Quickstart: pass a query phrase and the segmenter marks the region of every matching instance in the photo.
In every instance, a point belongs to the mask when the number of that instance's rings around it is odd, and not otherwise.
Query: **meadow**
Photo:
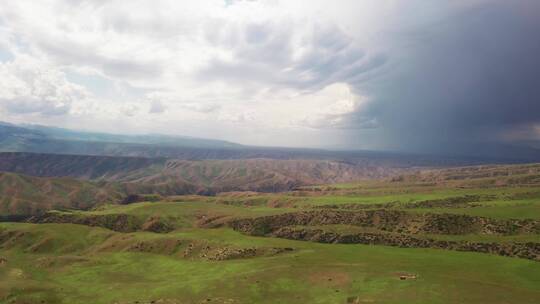
[[[56,222],[35,219],[32,223],[0,223],[0,303],[536,303],[540,302],[540,264],[538,260],[484,253],[440,249],[358,244],[322,243],[316,241],[283,239],[272,235],[256,236],[228,225],[231,221],[316,211],[352,210],[362,204],[361,210],[391,210],[413,214],[459,214],[498,220],[517,219],[540,220],[540,188],[528,186],[462,188],[449,185],[427,185],[404,183],[364,183],[308,187],[285,193],[270,194],[234,192],[211,197],[199,196],[174,196],[159,202],[144,202],[125,205],[103,205],[89,211],[70,210],[54,211]],[[465,234],[415,233],[415,238],[485,243],[540,243],[540,235],[533,231],[508,234],[493,234],[479,233]],[[365,233],[384,233],[376,228],[346,224],[320,225],[313,222],[305,227],[344,234]],[[123,231],[117,220],[113,226],[95,219],[106,216],[110,222],[120,215],[129,216],[130,221],[124,223],[130,229]],[[167,230],[155,232],[145,228],[150,221],[166,223]],[[80,224],[68,223],[76,216]],[[426,201],[435,206],[424,207]]]

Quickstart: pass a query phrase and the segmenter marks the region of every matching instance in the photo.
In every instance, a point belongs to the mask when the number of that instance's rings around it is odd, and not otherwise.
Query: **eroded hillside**
[[[264,159],[229,160],[169,160],[161,158],[119,157],[45,154],[21,153],[0,153],[0,171],[12,172],[41,177],[69,177],[88,180],[123,183],[129,192],[157,193],[167,195],[193,193],[206,193],[210,194],[224,191],[245,190],[272,192],[290,190],[298,186],[353,181],[391,176],[403,171],[403,168],[387,167],[378,167],[373,165],[324,160],[286,160]]]
[[[46,178],[34,177],[10,173],[0,172],[0,217],[7,219],[15,219],[33,214],[37,214],[46,210],[57,208],[64,208],[87,209],[102,203],[109,202],[118,202],[123,198],[124,194],[110,186],[102,184],[66,178]]]

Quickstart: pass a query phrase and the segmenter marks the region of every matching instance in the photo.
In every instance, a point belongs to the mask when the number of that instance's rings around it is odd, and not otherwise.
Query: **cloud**
[[[232,111],[230,110],[225,110],[220,112],[218,118],[218,120],[225,122],[232,123],[241,124],[254,121],[257,119],[255,112],[247,110],[239,109],[237,109]]]
[[[156,114],[162,113],[165,112],[166,108],[160,101],[155,100],[151,102],[150,106],[149,113]]]
[[[203,113],[211,113],[216,111],[220,109],[222,107],[218,104],[215,104],[211,103],[207,104],[195,103],[183,103],[179,105],[180,108],[196,112]]]
[[[196,73],[202,81],[219,81],[227,83],[266,87],[270,86],[274,89],[287,88],[313,91],[338,82],[359,82],[361,77],[383,66],[386,62],[384,55],[379,53],[369,54],[358,46],[353,39],[337,26],[312,23],[302,25],[300,30],[293,35],[290,29],[297,25],[287,20],[279,20],[274,22],[262,23],[249,23],[240,28],[234,27],[221,29],[218,37],[213,36],[211,40],[221,47],[235,46],[229,50],[231,54],[223,59],[218,56],[211,58],[205,66]]]
[[[137,106],[133,104],[124,104],[120,109],[121,113],[122,113],[127,116],[130,117],[136,116],[140,112],[140,108]]]
[[[82,87],[67,81],[64,73],[51,67],[27,57],[18,57],[15,61],[0,63],[0,77],[2,80],[0,83],[0,106],[4,108],[8,113],[17,114],[38,114],[48,116],[63,115],[69,113],[74,102],[83,100],[88,97],[89,93]]]
[[[293,120],[293,124],[302,127],[307,127],[317,129],[353,129],[376,128],[376,120],[368,118],[364,121],[358,122],[355,118],[354,114],[366,106],[367,102],[366,98],[357,96],[352,92],[350,86],[345,83],[335,83],[324,88],[316,92],[297,97],[293,102],[304,108],[299,113],[301,113],[300,118]]]
[[[187,4],[172,0],[100,1],[49,0],[45,1],[9,1],[0,6],[0,107],[29,121],[48,116],[62,117],[62,123],[86,123],[86,128],[98,127],[116,131],[119,124],[128,132],[173,132],[254,143],[261,141],[270,145],[302,145],[304,141],[314,145],[330,142],[353,148],[377,148],[458,153],[475,151],[484,143],[520,143],[537,139],[540,108],[539,60],[540,42],[536,37],[540,22],[540,3],[532,0],[419,1],[342,0],[338,6],[328,1],[314,0],[307,5],[300,1],[198,1]]]
[[[288,7],[288,2],[236,1],[226,5],[221,1],[202,1],[195,4],[186,5],[173,1],[160,0],[151,4],[145,1],[131,1],[127,15],[125,5],[119,1],[54,1],[48,3],[11,2],[0,10],[0,28],[8,34],[3,36],[16,56],[29,56],[40,62],[46,62],[59,71],[72,71],[71,75],[85,74],[98,76],[70,77],[89,89],[95,97],[86,107],[78,106],[77,114],[94,117],[94,121],[116,119],[127,122],[136,119],[140,128],[145,120],[141,107],[147,107],[147,114],[161,113],[160,118],[178,124],[177,119],[194,123],[205,120],[217,133],[222,127],[219,121],[265,128],[298,128],[292,121],[301,121],[297,109],[317,108],[307,99],[294,96],[310,96],[333,84],[357,81],[359,74],[368,74],[386,63],[383,55],[362,48],[353,37],[335,22],[327,20],[315,20],[303,8]],[[322,126],[321,120],[329,119],[327,126],[336,126],[343,114],[312,114],[308,120],[317,122]],[[30,102],[25,108],[38,108],[38,103]],[[112,85],[105,85],[102,81],[109,81]],[[294,103],[288,108],[287,101]]]

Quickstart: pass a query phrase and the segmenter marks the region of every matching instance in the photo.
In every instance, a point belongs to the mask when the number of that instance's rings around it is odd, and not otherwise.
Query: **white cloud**
[[[218,116],[218,120],[229,123],[244,124],[253,122],[257,120],[257,114],[252,110],[247,109],[243,108],[233,107],[230,107],[223,109],[219,112]],[[258,120],[259,125],[265,121]]]
[[[45,63],[37,61],[27,56],[19,56],[16,60],[4,63],[0,63],[0,96],[0,106],[10,113],[15,114],[35,113],[43,115],[63,115],[69,113],[73,104],[80,101],[84,101],[89,95],[88,91],[81,86],[71,83],[67,81],[64,73],[53,66],[49,66]]]
[[[297,97],[294,102],[304,110],[299,111],[300,115],[292,119],[292,124],[295,125],[319,129],[364,128],[366,125],[356,125],[351,123],[351,115],[361,110],[367,104],[367,98],[355,95],[347,84],[343,83],[334,83],[314,93]]]
[[[121,110],[125,115],[130,117],[134,116],[139,113],[140,109],[135,105],[131,104],[127,104],[123,106],[122,106]]]

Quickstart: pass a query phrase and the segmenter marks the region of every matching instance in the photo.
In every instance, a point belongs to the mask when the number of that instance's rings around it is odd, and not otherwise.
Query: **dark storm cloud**
[[[371,97],[370,107],[357,115],[364,120],[366,115],[377,119],[380,127],[375,136],[384,136],[387,145],[409,150],[455,153],[483,152],[474,150],[486,143],[500,143],[502,133],[518,128],[530,126],[540,122],[540,1],[493,1],[484,5],[456,15],[430,28],[421,28],[411,32],[398,34],[396,45],[399,49],[390,54],[397,63],[395,67],[380,77],[368,82],[362,81],[356,84],[358,91]]]

